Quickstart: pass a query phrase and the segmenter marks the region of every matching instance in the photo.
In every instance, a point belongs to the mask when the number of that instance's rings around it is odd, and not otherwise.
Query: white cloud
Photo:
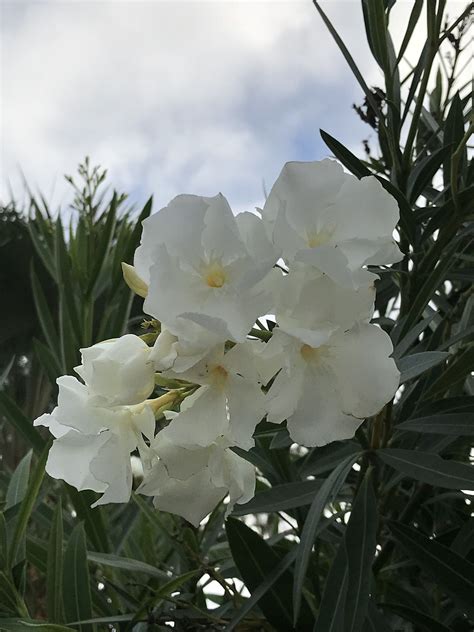
[[[2,2],[2,36],[1,129],[3,140],[0,170],[0,195],[6,196],[7,178],[18,188],[18,165],[29,180],[48,193],[55,177],[57,182],[56,200],[63,195],[62,173],[71,171],[86,153],[109,169],[114,186],[134,192],[142,200],[153,191],[159,208],[174,195],[184,191],[212,195],[221,189],[239,210],[261,199],[262,178],[270,185],[285,160],[317,158],[329,153],[319,138],[318,130],[321,126],[352,145],[369,133],[349,107],[363,97],[342,57],[309,0],[280,2],[176,2],[86,2],[71,0],[67,2]],[[322,2],[354,54],[370,86],[381,80],[365,42],[359,1]],[[397,25],[406,22],[411,3],[401,1],[396,18]]]

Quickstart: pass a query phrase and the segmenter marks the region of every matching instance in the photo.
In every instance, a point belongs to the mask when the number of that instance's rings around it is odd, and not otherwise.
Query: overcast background
[[[237,213],[262,202],[262,181],[270,187],[285,161],[319,159],[330,154],[318,135],[321,127],[360,154],[363,138],[373,138],[373,130],[361,122],[350,106],[364,97],[310,0],[229,2],[133,1],[0,1],[1,23],[0,199],[8,201],[10,185],[17,197],[21,198],[21,171],[31,186],[39,188],[54,205],[67,200],[62,174],[73,172],[77,163],[88,153],[92,161],[108,168],[112,185],[128,192],[139,205],[153,192],[158,209],[175,195],[182,192],[212,195],[220,191],[226,195]],[[331,0],[321,3],[346,42],[370,86],[381,85],[380,75],[366,44],[359,0]],[[397,45],[407,22],[413,1],[399,0],[392,14],[393,34]],[[408,53],[413,60],[425,40],[425,28],[420,28]],[[448,1],[449,14],[456,17],[467,3]]]

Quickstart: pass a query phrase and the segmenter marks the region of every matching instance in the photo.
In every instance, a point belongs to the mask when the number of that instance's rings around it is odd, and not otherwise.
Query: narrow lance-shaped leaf
[[[383,608],[398,615],[404,619],[420,627],[425,632],[452,632],[452,629],[437,621],[425,613],[414,609],[408,606],[401,604],[383,603]]]
[[[429,351],[405,356],[398,360],[397,364],[401,374],[400,381],[401,384],[417,377],[426,371],[443,362],[451,355],[447,352]]]
[[[7,489],[5,506],[4,509],[6,510],[22,501],[27,491],[30,469],[32,455],[32,451],[29,451],[21,460],[12,475]]]
[[[45,471],[45,466],[49,450],[49,443],[44,448],[33,471],[32,471],[26,493],[22,501],[9,550],[9,563],[11,567],[16,563],[18,554],[26,531],[27,524],[29,520],[43,480]]]
[[[48,617],[53,621],[59,622],[63,620],[62,609],[62,586],[63,564],[63,531],[62,508],[61,498],[59,498],[55,508],[48,545],[46,586],[47,584],[47,607]]]
[[[459,489],[474,490],[474,466],[455,461],[446,460],[435,454],[413,450],[384,448],[377,451],[377,457],[398,471],[417,480],[436,486],[459,490]]]
[[[259,493],[252,499],[244,505],[239,505],[233,510],[233,515],[245,515],[251,513],[265,512],[284,511],[309,504],[313,501],[315,494],[321,486],[323,480],[308,480],[278,485]]]
[[[92,618],[92,609],[88,567],[87,564],[87,554],[85,534],[83,524],[79,523],[74,529],[69,539],[65,553],[64,560],[63,583],[63,599],[65,616],[67,621],[78,621]],[[88,625],[79,625],[80,632],[92,632],[92,626]]]
[[[368,470],[361,485],[351,512],[344,539],[348,568],[347,580],[349,589],[346,594],[344,612],[346,632],[360,632],[365,619],[368,605],[371,578],[371,569],[376,547],[377,515],[377,508],[376,499],[371,478],[371,470]]]
[[[474,413],[452,413],[446,414],[435,415],[411,419],[398,425],[395,429],[403,431],[419,432],[433,434],[442,434],[460,436],[467,436],[474,435]]]
[[[318,525],[322,517],[325,506],[331,502],[343,484],[354,462],[357,458],[357,455],[351,455],[339,464],[331,473],[318,491],[308,512],[301,536],[295,567],[295,573],[293,589],[294,624],[298,618],[301,601],[303,586],[310,557]]]
[[[226,524],[226,532],[233,557],[244,581],[251,593],[257,589],[278,564],[281,560],[275,551],[269,546],[265,540],[242,522],[234,519],[229,519]],[[277,630],[286,631],[292,628],[292,620],[291,603],[286,596],[291,592],[292,578],[289,571],[285,571],[267,592],[263,594],[259,602],[259,606],[267,619]],[[302,610],[302,619],[307,625],[312,619],[312,615],[305,606]]]
[[[393,535],[406,551],[410,557],[416,560],[426,573],[430,575],[437,584],[457,602],[461,602],[466,613],[473,617],[474,613],[474,603],[472,597],[474,593],[474,565],[443,545],[430,539],[414,529],[402,524],[392,522],[388,525]]]
[[[346,552],[344,542],[341,542],[336,555],[334,559],[326,581],[317,619],[314,628],[314,632],[337,632],[344,629],[344,603],[346,598],[348,586],[348,570]]]

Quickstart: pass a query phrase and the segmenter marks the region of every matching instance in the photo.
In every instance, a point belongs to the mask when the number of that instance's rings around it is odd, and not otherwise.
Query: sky
[[[320,127],[361,155],[363,138],[374,139],[373,130],[359,120],[351,105],[363,101],[363,94],[310,0],[186,1],[136,0],[0,1],[0,200],[8,201],[10,188],[21,200],[23,173],[30,187],[41,190],[52,205],[65,204],[71,198],[62,174],[73,172],[85,155],[108,169],[111,186],[129,193],[131,200],[141,206],[152,193],[158,209],[179,193],[214,195],[221,191],[229,200],[234,211],[250,210],[263,202],[263,183],[269,189],[286,160],[318,160],[331,154],[318,135]],[[366,44],[359,0],[323,0],[321,4],[349,47],[369,86],[381,85],[381,75]],[[402,36],[413,2],[399,0],[392,13],[392,31],[396,44]],[[426,37],[422,26],[407,53],[414,59]],[[456,16],[464,9],[465,1],[448,2],[449,15]]]

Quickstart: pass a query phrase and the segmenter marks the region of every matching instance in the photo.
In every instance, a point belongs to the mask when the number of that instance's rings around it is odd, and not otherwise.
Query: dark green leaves
[[[376,499],[371,478],[368,471],[360,488],[352,509],[344,540],[347,560],[347,578],[348,588],[345,603],[345,632],[357,632],[361,630],[367,611],[371,578],[371,568],[376,546],[377,516]]]
[[[62,607],[62,587],[63,565],[63,529],[62,506],[61,499],[59,499],[54,512],[51,531],[49,536],[46,579],[47,589],[47,607],[48,617],[53,621],[59,622],[63,620]]]
[[[92,618],[92,609],[86,545],[84,529],[82,523],[75,526],[68,542],[64,557],[63,584],[63,598],[66,621],[78,621]],[[88,625],[79,625],[80,632],[92,632],[92,626]]]
[[[258,493],[254,498],[244,505],[237,505],[232,514],[239,516],[251,513],[281,511],[296,508],[304,505],[311,504],[323,481],[317,480],[310,480],[284,484],[276,486],[268,490]]]
[[[317,534],[317,530],[325,507],[329,504],[339,491],[345,480],[357,456],[351,455],[342,461],[331,473],[318,491],[308,512],[301,536],[295,567],[295,575],[293,589],[294,620],[297,621],[301,602],[303,586],[313,545]]]
[[[378,458],[398,471],[417,480],[436,486],[459,490],[461,489],[474,490],[474,466],[454,461],[446,460],[435,454],[412,450],[386,448],[377,451]]]
[[[474,435],[474,413],[453,413],[451,414],[444,414],[428,416],[409,420],[398,425],[397,428],[399,430],[424,433],[454,435],[457,436],[467,436]]]
[[[400,381],[401,384],[417,377],[426,371],[443,362],[450,356],[448,352],[426,351],[428,352],[418,353],[401,358],[397,363],[401,374]]]
[[[433,540],[428,538],[417,531],[405,525],[396,523],[390,523],[390,529],[394,537],[402,546],[410,557],[414,558],[421,566],[444,591],[450,595],[457,601],[461,602],[466,613],[473,615],[474,609],[473,595],[474,591],[474,566],[448,548]]]
[[[226,532],[233,557],[245,583],[251,592],[257,589],[267,578],[279,563],[281,559],[260,536],[242,522],[234,519],[229,519],[226,524]],[[285,571],[261,597],[258,603],[269,622],[278,630],[285,631],[293,629],[291,605],[287,597],[291,591],[292,579],[290,572]]]

